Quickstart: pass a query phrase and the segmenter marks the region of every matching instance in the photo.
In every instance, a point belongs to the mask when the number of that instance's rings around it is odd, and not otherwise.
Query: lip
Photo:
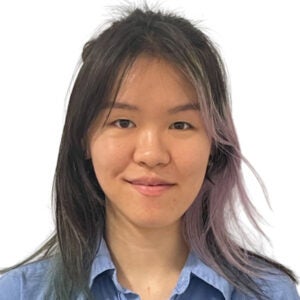
[[[176,184],[157,177],[139,177],[141,178],[129,179],[131,180],[126,180],[132,187],[140,193],[145,196],[159,196],[170,189]]]

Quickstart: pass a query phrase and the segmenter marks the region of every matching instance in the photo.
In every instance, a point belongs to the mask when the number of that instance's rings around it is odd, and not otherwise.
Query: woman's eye
[[[192,127],[193,126],[189,124],[189,123],[181,121],[173,123],[170,127],[171,129],[184,130],[191,129]]]
[[[125,119],[121,119],[114,121],[113,124],[118,127],[121,128],[131,128],[135,126],[133,122],[129,120]]]

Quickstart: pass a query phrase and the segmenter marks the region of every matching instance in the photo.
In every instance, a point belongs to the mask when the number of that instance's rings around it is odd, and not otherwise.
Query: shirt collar
[[[230,300],[234,289],[233,285],[231,284],[223,277],[202,261],[199,258],[196,254],[191,252],[188,258],[186,265],[190,266],[190,272],[196,276],[212,286],[221,292],[226,300]]]
[[[90,274],[89,287],[91,287],[94,280],[97,276],[105,272],[105,271],[112,270],[114,271],[116,269],[114,264],[111,258],[111,256],[106,243],[104,239],[102,238],[100,242],[99,248],[97,252],[96,256],[92,264],[91,272]]]
[[[176,286],[175,290],[177,294],[181,294],[185,291],[188,286],[190,282],[190,275],[192,274],[215,288],[221,292],[226,300],[230,300],[234,288],[225,278],[221,276],[211,268],[205,264],[192,252],[191,252],[180,275],[177,286]],[[106,243],[104,239],[102,239],[97,253],[92,265],[90,278],[89,285],[91,287],[95,278],[99,275],[109,270],[111,270],[114,275],[116,269],[111,257],[109,250]]]

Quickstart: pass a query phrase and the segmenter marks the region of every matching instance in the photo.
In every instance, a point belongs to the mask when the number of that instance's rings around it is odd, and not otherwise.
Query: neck
[[[188,255],[188,248],[182,236],[180,222],[171,226],[167,226],[162,228],[140,228],[129,222],[116,222],[112,217],[111,219],[108,213],[106,223],[106,241],[110,250],[113,260],[116,266],[119,280],[124,287],[134,290],[136,285],[142,284],[142,280],[147,281],[162,280],[162,278],[170,278],[170,274],[177,279]]]
[[[149,255],[161,257],[165,260],[166,258],[171,259],[175,256],[177,261],[179,256],[186,256],[188,251],[186,244],[181,233],[180,223],[175,227],[177,228],[171,227],[157,228],[153,229],[143,228],[137,228],[132,225],[125,228],[125,226],[116,226],[107,222],[106,227],[106,240],[113,255],[119,254],[118,252],[126,253],[126,257],[132,253],[134,255],[147,256]]]

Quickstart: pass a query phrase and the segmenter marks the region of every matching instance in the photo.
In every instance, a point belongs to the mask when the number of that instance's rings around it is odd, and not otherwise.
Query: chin
[[[165,220],[167,219],[162,217],[160,218],[149,218],[141,220],[142,219],[136,220],[133,222],[135,225],[135,226],[140,228],[143,229],[161,229],[169,227],[178,227],[181,221],[179,220]]]

